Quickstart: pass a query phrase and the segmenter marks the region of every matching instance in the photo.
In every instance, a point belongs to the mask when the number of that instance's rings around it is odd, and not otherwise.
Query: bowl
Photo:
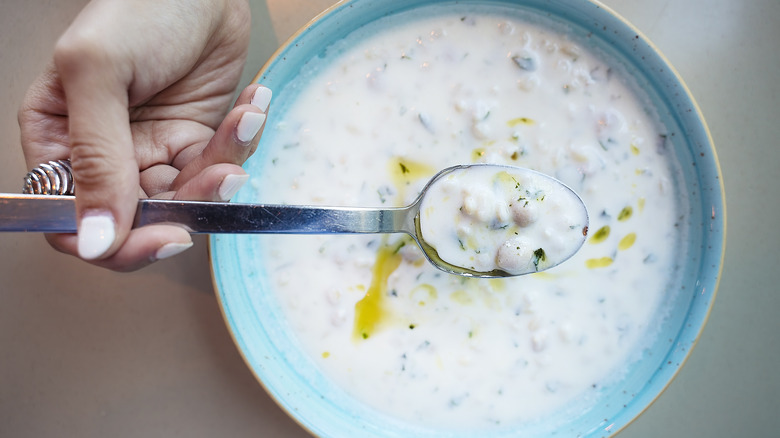
[[[657,49],[636,28],[608,8],[596,2],[580,0],[486,0],[482,1],[410,0],[356,0],[337,3],[308,24],[283,45],[258,74],[255,80],[275,90],[275,101],[269,123],[287,110],[287,104],[299,91],[298,81],[310,74],[311,64],[324,58],[336,43],[363,26],[371,26],[378,20],[427,5],[480,4],[512,8],[562,24],[570,33],[586,40],[591,47],[618,62],[646,94],[661,123],[667,128],[665,146],[672,152],[680,166],[680,177],[674,184],[685,211],[684,225],[689,231],[685,242],[680,243],[682,255],[664,312],[658,319],[655,334],[638,352],[642,360],[633,360],[623,373],[597,389],[587,406],[563,412],[552,422],[530,423],[520,426],[486,431],[479,436],[603,436],[616,433],[637,417],[665,390],[690,354],[704,326],[714,300],[723,259],[725,238],[725,200],[720,170],[712,140],[699,109],[678,74]],[[411,425],[372,409],[340,389],[302,348],[273,293],[256,240],[246,235],[211,236],[210,247],[214,285],[226,322],[238,348],[251,371],[280,406],[305,429],[317,436],[396,437],[419,436],[472,436],[474,431],[433,430]],[[262,181],[263,139],[257,154],[244,165],[249,173]],[[236,199],[241,202],[258,202],[251,190],[242,190]]]

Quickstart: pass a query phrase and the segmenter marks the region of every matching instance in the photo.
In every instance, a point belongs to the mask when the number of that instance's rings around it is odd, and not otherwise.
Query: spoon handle
[[[388,233],[404,231],[409,209],[405,208],[384,209],[280,205],[141,199],[138,204],[134,227],[166,223],[182,226],[192,233],[278,233],[287,234],[372,233]],[[77,232],[74,196],[0,194],[0,231],[14,231],[68,233]]]

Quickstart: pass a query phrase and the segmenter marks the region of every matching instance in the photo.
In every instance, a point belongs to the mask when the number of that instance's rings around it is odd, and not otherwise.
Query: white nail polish
[[[252,141],[264,124],[266,117],[264,113],[245,112],[241,117],[237,126],[236,132],[236,136],[239,141],[243,143],[248,143]]]
[[[176,255],[188,249],[193,246],[193,242],[183,243],[177,243],[169,243],[162,246],[157,250],[154,256],[155,260],[160,260],[168,258]]]
[[[272,96],[272,90],[266,87],[260,86],[254,93],[251,99],[250,103],[255,106],[259,108],[265,112],[268,110]]]
[[[81,220],[78,231],[78,253],[80,257],[86,260],[92,260],[100,257],[110,248],[116,238],[115,223],[114,218],[108,213],[103,212],[99,213],[87,213]]]
[[[218,194],[221,201],[229,201],[249,179],[249,175],[245,174],[241,175],[236,174],[232,174],[226,176],[219,185]]]

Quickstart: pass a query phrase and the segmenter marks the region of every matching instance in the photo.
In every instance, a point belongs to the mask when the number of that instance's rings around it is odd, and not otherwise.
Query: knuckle
[[[96,35],[94,31],[88,27],[70,28],[57,42],[55,46],[53,57],[58,69],[65,73],[83,68],[90,68],[95,65],[104,63],[109,57],[109,48],[103,43],[103,39]]]
[[[91,189],[95,189],[108,187],[119,184],[127,184],[130,180],[124,169],[126,166],[113,155],[110,154],[110,150],[86,143],[72,145],[71,156],[74,179],[79,187],[87,187]]]

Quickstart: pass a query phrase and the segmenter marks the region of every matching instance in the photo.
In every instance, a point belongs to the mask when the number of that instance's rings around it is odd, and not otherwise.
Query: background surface
[[[132,274],[118,274],[96,268],[51,250],[40,235],[0,234],[0,437],[46,437],[50,436],[111,437],[152,436],[304,437],[308,436],[269,398],[242,361],[224,325],[210,279],[206,239],[196,236],[196,246],[179,256]],[[661,49],[688,84],[709,124],[721,162],[727,194],[728,230],[727,252],[719,293],[707,326],[689,361],[669,388],[647,412],[620,434],[620,438],[775,436],[780,428],[780,380],[776,369],[780,361],[780,270],[776,266],[780,236],[777,225],[780,209],[777,193],[780,159],[780,49],[780,3],[776,0],[689,0],[683,1],[605,0],[606,4],[630,21]],[[87,1],[83,0],[5,0],[0,3],[0,179],[0,192],[19,192],[26,168],[20,148],[16,112],[26,89],[48,62],[54,42]],[[330,5],[334,0],[253,0],[253,41],[243,83],[247,83],[278,46],[307,21]]]

